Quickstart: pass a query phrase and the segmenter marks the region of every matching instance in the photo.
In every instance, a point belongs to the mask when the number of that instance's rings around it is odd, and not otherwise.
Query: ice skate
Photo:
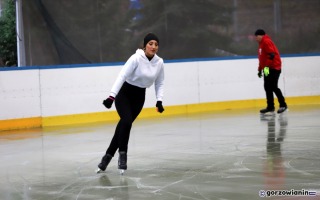
[[[127,153],[125,152],[119,152],[118,167],[120,175],[123,175],[125,170],[127,170]]]
[[[113,157],[109,154],[105,154],[102,159],[98,166],[98,170],[97,168],[96,173],[101,173],[105,171],[112,158]]]
[[[286,107],[280,107],[277,112],[278,114],[285,113],[283,112],[288,111],[288,108]]]

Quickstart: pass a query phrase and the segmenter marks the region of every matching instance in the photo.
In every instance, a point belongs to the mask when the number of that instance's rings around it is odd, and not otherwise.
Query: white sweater
[[[163,95],[164,72],[164,68],[163,59],[156,55],[149,61],[145,54],[145,53],[142,49],[138,49],[135,54],[132,55],[127,61],[123,67],[114,84],[111,90],[110,96],[116,97],[123,84],[125,81],[132,85],[142,88],[146,88],[150,87],[154,82],[155,87],[156,97],[157,101],[162,101]]]

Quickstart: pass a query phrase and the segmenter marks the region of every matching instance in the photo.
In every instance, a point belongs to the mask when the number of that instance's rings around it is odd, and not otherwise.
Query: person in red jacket
[[[284,97],[281,91],[278,87],[278,82],[281,71],[281,60],[279,52],[276,46],[268,35],[267,35],[263,29],[259,29],[255,31],[256,40],[259,44],[258,53],[259,62],[258,73],[260,79],[263,71],[264,79],[264,88],[266,93],[267,103],[267,107],[259,112],[263,114],[270,112],[274,112],[275,108],[274,103],[274,99],[273,92],[277,97],[280,105],[277,113],[281,113],[287,110],[287,105]]]

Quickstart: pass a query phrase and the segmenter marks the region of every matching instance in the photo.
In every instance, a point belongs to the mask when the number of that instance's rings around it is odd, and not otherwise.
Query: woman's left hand
[[[165,110],[164,109],[162,105],[162,101],[157,101],[156,105],[157,109],[158,112],[161,113]]]

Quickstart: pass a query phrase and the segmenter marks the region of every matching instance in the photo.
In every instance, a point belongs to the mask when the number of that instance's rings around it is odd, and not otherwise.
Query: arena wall
[[[13,68],[0,68],[0,130],[5,130],[25,128],[65,125],[84,123],[114,121],[119,119],[114,106],[108,111],[102,104],[102,100],[108,96],[113,83],[121,69],[123,63],[107,63],[109,64],[88,65],[40,66]],[[257,78],[257,68],[258,60],[254,57],[240,57],[227,59],[201,59],[173,60],[165,61],[165,95],[163,103],[166,111],[162,114],[157,113],[155,107],[156,100],[153,85],[148,89],[145,106],[139,118],[152,117],[164,117],[172,115],[230,109],[253,108],[261,108],[265,106],[265,93],[263,87],[263,79]],[[288,105],[305,104],[320,104],[320,55],[309,55],[305,56],[297,55],[291,55],[283,57],[283,69],[279,82],[279,86],[282,90],[287,100]]]

